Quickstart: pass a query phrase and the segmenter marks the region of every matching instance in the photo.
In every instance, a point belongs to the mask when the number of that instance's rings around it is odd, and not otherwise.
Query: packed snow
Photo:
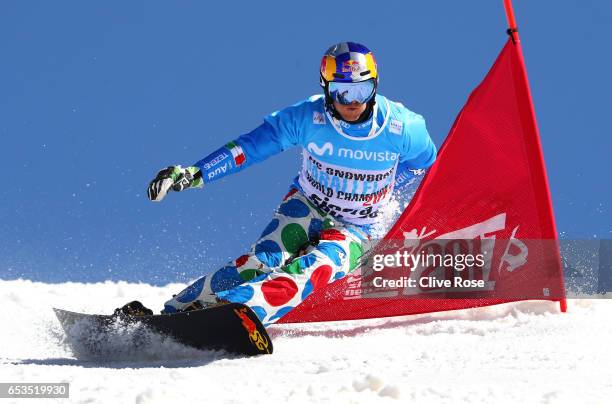
[[[122,350],[118,341],[116,353],[95,359],[71,352],[64,342],[64,335],[52,311],[52,307],[92,313],[106,313],[134,298],[138,298],[147,306],[159,310],[163,301],[185,285],[176,284],[159,287],[121,282],[89,284],[72,283],[50,284],[17,280],[1,282],[0,382],[70,382],[70,398],[44,401],[87,403],[165,403],[188,402],[221,403],[336,402],[377,403],[408,402],[431,403],[533,403],[608,403],[612,394],[612,350],[608,347],[612,330],[610,300],[570,300],[568,313],[559,313],[558,305],[550,302],[523,302],[478,309],[385,319],[331,323],[277,325],[270,328],[275,354],[251,358],[233,357],[221,352],[202,352],[166,341],[154,341],[149,348],[136,352]]]

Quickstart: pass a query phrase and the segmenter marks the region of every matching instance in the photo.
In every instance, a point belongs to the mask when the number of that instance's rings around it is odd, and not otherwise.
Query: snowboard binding
[[[141,302],[137,301],[133,301],[126,304],[120,308],[115,309],[114,314],[116,316],[126,315],[131,316],[140,316],[153,315],[153,311],[145,307]]]

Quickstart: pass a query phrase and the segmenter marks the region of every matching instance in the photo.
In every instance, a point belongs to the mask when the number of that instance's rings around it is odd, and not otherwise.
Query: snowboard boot
[[[138,316],[153,315],[153,311],[145,307],[141,302],[137,301],[133,301],[126,304],[120,308],[115,309],[114,315],[121,315]]]

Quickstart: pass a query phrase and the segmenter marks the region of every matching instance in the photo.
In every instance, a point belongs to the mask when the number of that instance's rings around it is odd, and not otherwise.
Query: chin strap
[[[337,132],[345,136],[351,136],[345,132],[340,121],[347,122],[347,121],[334,117],[326,106],[326,113],[328,118],[330,122]],[[370,119],[371,119],[371,125],[369,133],[366,137],[372,137],[378,130],[377,114],[378,110],[375,102],[371,108],[372,112]],[[351,124],[357,124],[358,121],[348,122]]]

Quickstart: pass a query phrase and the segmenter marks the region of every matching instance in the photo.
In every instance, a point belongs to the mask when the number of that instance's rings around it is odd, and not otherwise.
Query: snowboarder
[[[378,71],[374,56],[366,46],[352,42],[343,42],[330,47],[323,56],[320,68],[320,83],[325,93],[268,115],[259,127],[229,143],[189,167],[171,166],[160,171],[148,187],[148,198],[153,201],[161,201],[169,192],[201,187],[227,175],[235,173],[293,146],[301,146],[303,153],[302,168],[268,225],[249,252],[221,268],[202,277],[165,303],[163,314],[203,308],[225,302],[243,303],[251,307],[265,326],[274,323],[289,312],[315,290],[345,276],[357,266],[360,258],[371,246],[372,228],[380,219],[380,210],[389,203],[394,188],[406,183],[431,165],[436,157],[436,148],[427,131],[423,117],[377,93]],[[148,314],[152,312],[137,302],[131,302],[119,310],[129,314]]]

